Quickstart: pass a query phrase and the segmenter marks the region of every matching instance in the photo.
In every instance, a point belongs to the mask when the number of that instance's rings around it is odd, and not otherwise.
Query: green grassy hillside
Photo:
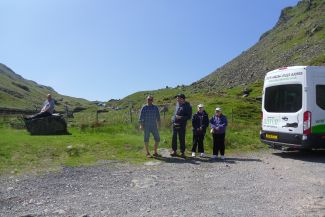
[[[72,110],[77,107],[88,107],[92,104],[87,100],[75,98],[67,96],[63,96],[50,87],[44,86],[36,83],[36,82],[24,79],[24,78],[14,72],[9,68],[3,64],[0,64],[0,108],[10,108],[32,110],[39,109],[46,98],[46,94],[50,93],[56,101],[56,109],[62,111],[65,104]]]

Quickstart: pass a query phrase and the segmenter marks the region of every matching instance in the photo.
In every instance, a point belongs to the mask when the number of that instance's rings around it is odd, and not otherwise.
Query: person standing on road
[[[206,132],[206,129],[209,125],[209,121],[208,114],[205,112],[203,104],[199,104],[197,107],[198,109],[197,113],[194,114],[192,118],[193,136],[192,156],[193,157],[195,157],[197,146],[198,148],[198,153],[199,151],[201,157],[205,157],[204,149],[204,145],[203,143]]]
[[[177,97],[177,105],[175,111],[175,113],[172,119],[173,123],[173,127],[172,146],[172,151],[171,156],[177,156],[177,134],[179,138],[179,139],[181,155],[182,158],[185,158],[185,140],[186,128],[187,120],[191,119],[192,113],[192,108],[190,104],[186,101],[185,100],[185,95],[183,94],[178,94]]]
[[[222,161],[223,160],[226,158],[224,157],[225,151],[225,136],[227,124],[227,120],[226,115],[225,117],[222,113],[221,107],[220,109],[219,107],[215,109],[215,115],[210,119],[211,131],[213,138],[213,152],[212,159],[217,159],[218,155],[219,150],[220,151],[221,157]]]
[[[160,136],[158,130],[159,125],[160,127],[160,115],[158,107],[155,105],[153,105],[153,97],[149,95],[147,98],[147,105],[144,105],[141,110],[139,118],[140,125],[140,129],[144,129],[144,144],[147,158],[151,157],[149,150],[149,141],[150,133],[152,133],[155,141],[154,148],[154,152],[153,157],[158,157],[159,156],[157,150],[160,140]]]

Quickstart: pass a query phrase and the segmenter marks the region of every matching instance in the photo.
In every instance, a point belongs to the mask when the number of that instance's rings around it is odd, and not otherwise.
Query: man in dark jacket
[[[173,118],[173,127],[172,148],[173,152],[172,150],[171,156],[177,156],[177,135],[178,133],[179,141],[180,145],[181,157],[185,158],[185,137],[187,120],[191,119],[192,113],[192,109],[191,105],[187,102],[185,100],[185,95],[183,94],[178,94],[177,97],[177,104]]]
[[[198,107],[198,112],[194,114],[192,118],[193,136],[193,142],[192,153],[192,157],[195,157],[196,149],[198,145],[198,153],[199,151],[201,157],[203,157],[205,156],[204,151],[204,147],[203,143],[206,132],[206,129],[209,125],[209,121],[208,114],[205,112],[203,104],[199,104]]]

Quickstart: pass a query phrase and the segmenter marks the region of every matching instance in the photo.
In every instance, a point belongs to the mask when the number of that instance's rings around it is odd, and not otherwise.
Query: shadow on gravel
[[[213,159],[207,157],[203,158],[189,157],[184,158],[176,157],[158,157],[154,159],[158,159],[157,160],[163,161],[166,163],[177,163],[186,164],[184,163],[194,164],[198,165],[204,162],[205,163],[221,163],[234,164],[238,162],[263,162],[259,159],[245,158],[230,158],[232,157],[227,158],[224,160],[219,159],[215,160],[211,160]]]
[[[325,163],[325,150],[314,150],[312,151],[298,151],[280,152],[272,153],[272,154],[283,158],[287,158],[309,162],[320,163]]]

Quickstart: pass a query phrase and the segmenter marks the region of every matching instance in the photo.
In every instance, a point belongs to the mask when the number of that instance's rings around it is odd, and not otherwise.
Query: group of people
[[[212,159],[218,158],[219,151],[221,159],[224,159],[225,149],[225,136],[227,124],[227,120],[226,116],[222,114],[221,108],[217,107],[214,114],[210,120],[203,104],[199,104],[197,107],[197,111],[192,117],[192,108],[189,102],[187,102],[184,94],[178,94],[176,98],[177,100],[175,111],[172,120],[173,127],[172,144],[172,149],[171,156],[175,157],[178,156],[177,151],[178,147],[176,142],[178,137],[181,157],[185,159],[185,141],[187,121],[192,119],[193,136],[192,157],[195,157],[197,148],[201,157],[205,157],[204,146],[204,139],[210,124],[210,132],[213,138],[213,152]],[[158,107],[153,104],[154,97],[150,95],[147,98],[147,104],[142,107],[139,118],[140,128],[144,130],[144,144],[147,157],[152,157],[149,150],[149,139],[151,133],[155,140],[153,157],[158,157],[158,146],[160,141],[160,137],[158,129],[160,126],[160,113]],[[25,117],[26,120],[34,119],[53,115],[55,103],[50,93],[47,97],[40,112],[31,116]]]
[[[171,156],[174,157],[178,156],[177,151],[177,136],[178,138],[181,157],[185,159],[185,138],[187,121],[192,119],[193,138],[192,157],[195,157],[197,148],[201,157],[205,157],[204,146],[204,139],[210,124],[210,132],[213,138],[213,152],[212,159],[217,159],[219,152],[221,159],[225,159],[225,136],[227,124],[227,119],[225,115],[223,115],[220,107],[215,108],[215,114],[209,119],[208,115],[204,108],[204,104],[199,104],[197,107],[197,111],[192,117],[192,108],[189,102],[187,102],[184,94],[178,94],[176,98],[177,102],[174,114],[172,120],[173,127],[172,144],[172,149]],[[147,96],[147,104],[142,107],[139,118],[140,128],[144,130],[144,144],[147,157],[151,157],[149,149],[149,142],[150,132],[153,136],[155,141],[154,148],[154,158],[159,156],[157,151],[160,140],[160,137],[158,129],[160,125],[160,115],[158,107],[153,104],[154,96]]]

